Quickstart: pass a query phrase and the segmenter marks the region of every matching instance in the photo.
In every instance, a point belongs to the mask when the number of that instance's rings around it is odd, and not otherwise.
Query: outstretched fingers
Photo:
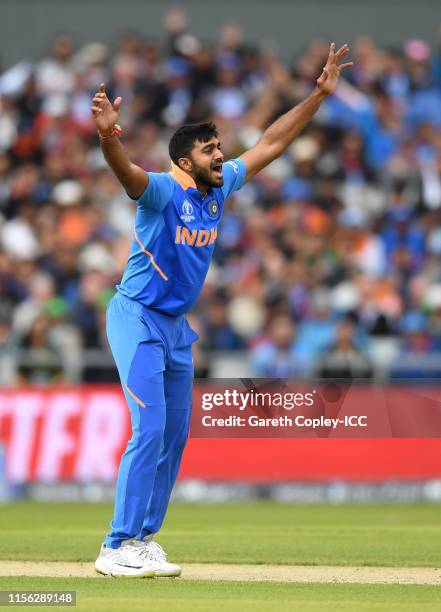
[[[328,72],[326,68],[327,67],[324,67],[320,76],[317,80],[316,82],[318,85],[322,85],[326,80],[328,77]]]
[[[349,51],[349,46],[346,42],[335,54],[336,59],[340,59],[346,55]]]
[[[342,64],[338,66],[338,69],[340,72],[345,69],[352,67],[354,64],[354,62],[348,62],[343,64]]]
[[[335,42],[333,42],[330,44],[328,57],[327,63],[333,62],[334,61],[335,53]]]
[[[343,45],[336,51],[335,43],[331,42],[329,49],[329,54],[325,65],[320,76],[316,81],[317,84],[323,93],[327,95],[334,93],[340,73],[344,70],[353,66],[354,62],[348,62],[340,64],[341,60],[349,53],[349,45],[346,43]]]
[[[115,100],[113,104],[113,106],[114,110],[118,112],[122,102],[122,99],[119,95]]]
[[[96,114],[100,112],[104,109],[107,98],[106,94],[103,90],[105,84],[101,84],[100,86],[100,90],[97,92],[95,94],[92,101],[92,105],[91,109],[94,114]]]

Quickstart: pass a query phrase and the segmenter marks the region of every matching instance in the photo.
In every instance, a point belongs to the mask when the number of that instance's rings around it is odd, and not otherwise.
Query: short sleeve
[[[141,208],[154,210],[160,212],[164,209],[172,197],[175,183],[172,177],[167,173],[158,173],[148,172],[149,182],[144,192],[138,199],[138,206]]]
[[[238,158],[224,163],[222,168],[224,183],[222,187],[222,190],[225,200],[235,191],[239,190],[244,184],[246,176],[246,169],[245,162],[241,159]]]

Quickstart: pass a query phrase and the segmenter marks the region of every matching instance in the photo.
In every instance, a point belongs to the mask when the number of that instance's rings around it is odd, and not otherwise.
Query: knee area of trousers
[[[176,443],[177,446],[182,448],[182,450],[185,446],[187,442],[189,433],[188,429],[184,430],[186,431],[181,432],[177,438]]]
[[[174,438],[173,442],[173,446],[176,452],[178,453],[183,451],[187,443],[189,435],[189,431],[188,427],[179,432]]]
[[[148,427],[144,428],[136,434],[137,443],[141,446],[145,446],[156,442],[160,443],[162,441],[164,433],[165,425],[163,422],[155,422]]]

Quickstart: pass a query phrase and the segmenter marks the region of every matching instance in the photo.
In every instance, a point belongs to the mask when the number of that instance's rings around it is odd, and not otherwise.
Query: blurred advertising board
[[[318,404],[306,416],[291,408],[288,412],[292,421],[296,415],[308,420],[308,425],[283,427],[279,412],[270,413],[267,406],[254,406],[252,414],[233,406],[217,405],[203,408],[203,394],[219,392],[219,388],[204,384],[196,384],[194,391],[192,430],[180,474],[180,480],[195,479],[211,481],[263,483],[351,481],[355,482],[422,481],[441,477],[441,452],[439,388],[393,387],[382,389],[374,404],[371,388],[359,386],[353,389],[353,406],[346,394],[337,401],[335,392],[331,402]],[[0,444],[3,452],[6,478],[11,483],[43,482],[112,482],[116,476],[119,460],[130,434],[130,418],[121,389],[116,385],[81,386],[41,388],[34,387],[0,390]],[[357,420],[360,415],[370,417],[374,412],[377,416],[371,420],[376,428],[332,426],[334,422],[352,415],[352,423],[366,422]],[[263,420],[267,425],[233,426],[238,418]],[[212,423],[214,418],[220,419],[214,425],[203,425],[203,421]]]

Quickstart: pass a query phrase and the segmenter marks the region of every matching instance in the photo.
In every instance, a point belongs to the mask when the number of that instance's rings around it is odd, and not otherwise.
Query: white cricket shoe
[[[133,545],[139,550],[138,555],[140,559],[149,564],[154,568],[155,577],[177,577],[181,575],[182,571],[181,566],[166,561],[166,553],[160,545],[152,540],[151,536],[148,536],[142,540],[134,540]]]
[[[132,545],[131,540],[130,543],[123,542],[120,548],[116,549],[106,547],[102,545],[99,555],[95,563],[95,569],[97,573],[104,575],[109,575],[115,577],[151,578],[155,576],[155,566],[149,561],[144,560],[139,554],[139,548]]]

